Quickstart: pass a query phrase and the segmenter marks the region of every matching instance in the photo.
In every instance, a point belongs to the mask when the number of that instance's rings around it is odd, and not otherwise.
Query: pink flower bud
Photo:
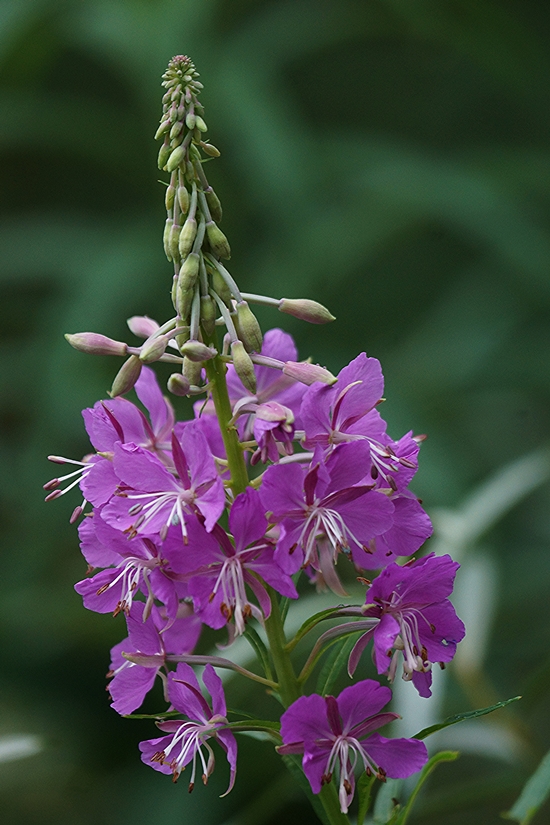
[[[308,322],[316,324],[321,324],[328,323],[335,320],[335,317],[321,304],[313,300],[307,299],[292,299],[282,298],[278,307],[279,311]]]
[[[65,334],[66,339],[72,347],[79,351],[91,354],[104,355],[114,355],[123,356],[127,354],[127,345],[123,342],[116,341],[100,334],[88,332],[72,334]]]
[[[133,316],[127,320],[127,324],[131,332],[138,337],[146,339],[155,333],[160,328],[157,322],[147,316]]]
[[[306,362],[295,362],[289,361],[285,363],[282,372],[288,376],[307,385],[310,385],[316,382],[320,382],[329,385],[335,384],[337,378],[329,371],[323,367]]]
[[[138,356],[132,355],[123,365],[115,377],[109,395],[113,398],[123,395],[132,389],[140,375],[142,367],[142,363]]]

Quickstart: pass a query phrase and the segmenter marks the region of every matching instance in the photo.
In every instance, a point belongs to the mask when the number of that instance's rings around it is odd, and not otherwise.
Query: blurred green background
[[[171,273],[160,244],[165,212],[153,137],[160,114],[160,76],[172,54],[189,53],[201,74],[209,135],[223,155],[207,169],[225,208],[223,227],[232,244],[231,271],[244,291],[320,299],[339,318],[331,327],[310,327],[278,314],[261,312],[263,327],[280,325],[295,335],[301,353],[337,371],[362,349],[381,359],[387,380],[384,413],[395,438],[410,429],[428,434],[414,488],[435,520],[440,550],[453,546],[464,565],[458,599],[473,642],[448,676],[436,704],[440,717],[520,694],[524,700],[473,727],[457,726],[443,744],[463,749],[460,761],[438,769],[410,822],[497,824],[550,744],[549,502],[550,286],[550,7],[532,0],[25,0],[0,0],[1,350],[1,526],[2,530],[0,736],[39,736],[42,750],[26,759],[0,762],[0,807],[5,825],[123,825],[145,822],[251,825],[316,822],[268,743],[242,739],[236,789],[226,800],[218,800],[227,780],[223,758],[209,788],[187,794],[185,781],[176,786],[139,763],[137,741],[156,735],[151,723],[122,720],[110,709],[104,689],[109,647],[124,635],[123,621],[86,612],[71,586],[86,573],[69,516],[79,494],[44,506],[41,486],[54,472],[45,457],[50,452],[78,458],[88,450],[79,410],[105,395],[118,364],[78,354],[64,342],[63,333],[90,330],[129,340],[124,320],[135,313],[168,318]],[[249,701],[236,682],[228,689],[237,708]],[[548,822],[548,808],[533,821]]]

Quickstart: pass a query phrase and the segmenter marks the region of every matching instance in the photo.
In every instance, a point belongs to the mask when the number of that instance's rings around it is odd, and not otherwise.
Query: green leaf
[[[321,611],[309,617],[301,626],[292,640],[288,643],[287,648],[288,650],[292,650],[300,639],[312,629],[320,622],[329,617],[345,605],[337,605]]]
[[[282,760],[293,777],[303,790],[319,819],[325,825],[331,825],[326,814],[322,804],[317,796],[312,793],[311,787],[302,769],[300,760],[298,756],[290,755],[283,755]]]
[[[253,649],[262,665],[266,678],[273,680],[273,676],[268,651],[264,643],[258,633],[251,625],[247,625],[244,634],[245,637]]]
[[[365,817],[369,809],[372,795],[372,787],[375,780],[375,774],[368,776],[365,771],[364,773],[362,773],[357,782],[357,791],[359,803],[357,818],[357,825],[364,825]]]
[[[373,819],[376,825],[389,825],[395,821],[400,809],[397,801],[401,792],[403,784],[403,779],[387,779],[385,783],[381,785],[376,798],[373,815]]]
[[[345,667],[350,654],[356,642],[357,634],[352,635],[338,641],[333,645],[333,649],[325,661],[317,682],[316,692],[323,696],[328,694],[332,690],[341,671]]]
[[[405,825],[408,816],[411,811],[417,796],[422,786],[428,777],[439,763],[453,761],[458,758],[459,753],[455,751],[442,751],[431,757],[422,770],[420,776],[416,785],[404,808],[401,812],[397,820],[397,825]]]
[[[517,821],[522,825],[528,825],[550,794],[550,750],[545,756],[535,771],[526,783],[518,799],[510,810],[501,814],[504,818]]]
[[[412,738],[423,739],[439,730],[463,721],[480,717],[490,713],[522,698],[520,695],[506,700],[499,702],[492,706],[477,710],[454,715],[449,717],[442,722],[428,727],[422,730]]]
[[[271,720],[253,719],[245,719],[227,723],[223,728],[234,729],[238,728],[247,729],[253,729],[273,731],[279,732],[280,724]]]

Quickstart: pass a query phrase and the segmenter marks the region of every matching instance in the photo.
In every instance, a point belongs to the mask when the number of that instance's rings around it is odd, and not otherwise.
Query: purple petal
[[[279,464],[269,467],[264,475],[260,492],[261,501],[265,512],[272,512],[275,518],[279,520],[291,512],[300,512],[305,509],[304,496],[304,470],[296,464],[283,465]]]
[[[267,527],[267,521],[264,514],[264,509],[258,492],[249,486],[246,491],[237,496],[231,508],[229,519],[229,529],[235,539],[235,548],[238,553],[249,545],[264,537]]]
[[[323,738],[331,739],[332,735],[327,718],[326,706],[324,698],[316,694],[308,696],[303,696],[296,700],[281,716],[281,736],[285,745],[298,742],[313,743],[316,739]]]
[[[369,717],[376,715],[391,700],[392,694],[390,688],[381,685],[374,680],[367,679],[345,688],[338,697],[337,701],[342,720],[344,733],[348,733],[354,727],[365,721]]]
[[[159,738],[143,741],[138,744],[141,752],[141,759],[147,765],[164,774],[171,774],[172,770],[167,762],[162,764],[157,760],[154,759],[155,754],[163,751],[168,747],[174,736],[164,736]],[[191,749],[186,760],[186,764],[191,760],[194,754]]]
[[[229,730],[221,729],[217,731],[216,737],[221,747],[225,750],[228,762],[230,766],[230,778],[228,788],[222,796],[227,795],[232,789],[234,785],[236,775],[237,755],[237,743],[234,734]]]
[[[362,745],[378,766],[383,769],[389,778],[405,778],[422,769],[428,759],[427,749],[423,742],[413,739],[387,739],[374,732]]]
[[[108,688],[110,694],[113,701],[111,705],[119,714],[123,715],[131,713],[142,705],[146,695],[153,686],[159,668],[148,668],[137,665],[133,665],[128,662],[126,667],[117,673],[111,681]]]
[[[115,444],[113,463],[116,474],[125,484],[139,491],[155,493],[165,491],[179,491],[180,488],[175,479],[158,458],[152,453],[145,449],[134,444]]]
[[[222,681],[214,669],[211,664],[207,664],[203,674],[203,682],[210,694],[212,701],[213,714],[225,717],[227,712],[226,707],[226,703]]]
[[[396,638],[400,631],[400,626],[396,619],[392,616],[386,614],[381,617],[381,621],[374,630],[374,649],[373,654],[375,663],[379,674],[385,673],[388,669],[391,659],[391,652]]]
[[[163,395],[158,384],[154,371],[150,368],[144,366],[136,383],[134,388],[139,399],[149,412],[153,431],[157,436],[169,433],[172,428],[174,421],[174,417],[172,407],[168,401]]]
[[[197,678],[191,666],[185,663],[178,663],[176,671],[169,674],[168,680],[168,691],[171,703],[176,709],[184,714],[191,720],[195,721],[208,722],[212,715],[211,711],[201,692]]]

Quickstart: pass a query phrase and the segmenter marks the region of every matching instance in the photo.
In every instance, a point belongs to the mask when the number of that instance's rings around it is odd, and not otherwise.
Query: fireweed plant
[[[45,484],[49,501],[79,485],[84,500],[73,512],[89,574],[74,586],[90,611],[124,615],[128,636],[111,650],[109,692],[115,712],[132,715],[160,678],[168,708],[151,717],[162,734],[140,743],[142,762],[176,781],[188,765],[189,788],[211,776],[220,747],[229,764],[228,793],[236,782],[238,732],[263,731],[305,788],[322,822],[344,824],[357,787],[362,822],[375,780],[406,778],[422,770],[420,782],[431,768],[422,732],[415,738],[388,738],[377,732],[398,716],[386,709],[393,692],[373,679],[356,681],[336,695],[312,692],[309,681],[325,651],[338,652],[351,677],[369,645],[377,673],[391,683],[400,676],[425,699],[431,695],[432,667],[450,662],[465,631],[449,600],[458,566],[449,556],[414,556],[431,533],[431,522],[409,486],[415,474],[421,438],[409,432],[396,441],[389,436],[378,408],[384,394],[380,361],[361,353],[335,377],[324,367],[299,359],[292,337],[277,327],[263,334],[249,304],[263,304],[317,325],[335,320],[328,310],[314,300],[265,297],[241,292],[226,265],[231,247],[218,225],[222,216],[220,201],[206,178],[204,162],[221,154],[207,139],[197,70],[187,56],[175,56],[163,76],[163,115],[155,137],[162,141],[157,165],[167,174],[164,249],[174,271],[172,286],[173,317],[160,325],[146,316],[129,318],[130,331],[145,341],[137,348],[92,332],[65,336],[77,351],[125,357],[108,397],[82,413],[94,452],[77,461],[50,455],[52,461],[73,470]],[[288,604],[311,586],[345,594],[336,563],[352,568],[365,591],[364,604],[331,608],[312,615],[291,639],[284,631]],[[259,720],[228,712],[219,669],[230,668],[273,696],[273,720]],[[196,398],[193,420],[178,422],[149,365],[159,361],[173,365],[167,388],[174,395]],[[231,643],[242,634],[253,645],[260,674],[231,661]],[[203,624],[219,632],[225,656],[194,654]],[[332,625],[316,638],[299,670],[292,651],[327,619]],[[409,807],[396,807],[392,821],[404,823]],[[134,389],[142,408],[123,397]]]

